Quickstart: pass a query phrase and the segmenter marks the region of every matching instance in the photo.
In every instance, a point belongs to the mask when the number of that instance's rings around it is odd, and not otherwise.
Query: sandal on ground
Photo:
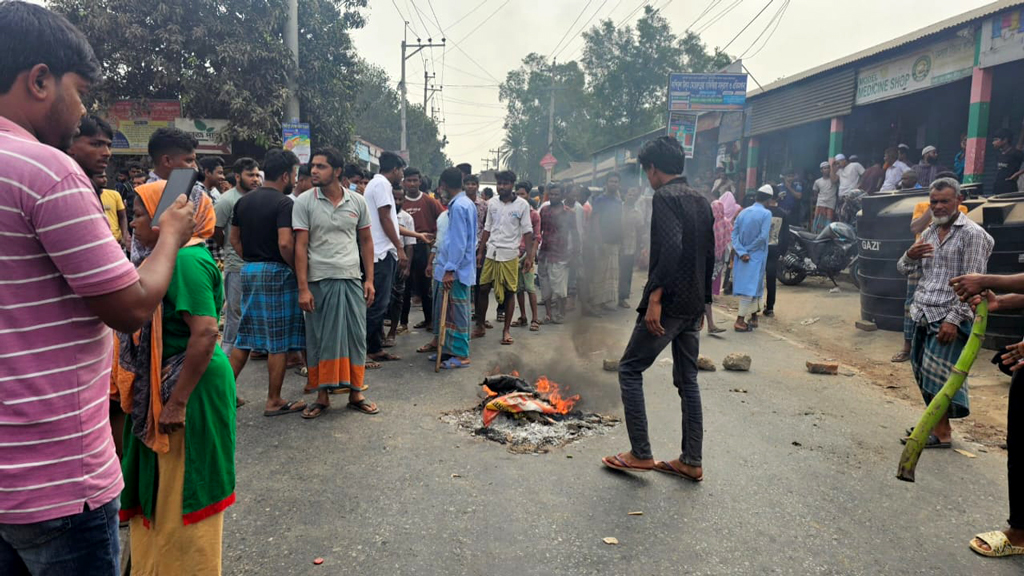
[[[536,321],[532,321],[530,325],[530,331],[536,332],[539,331],[541,324]]]
[[[471,339],[475,339],[482,338],[486,336],[486,331],[482,330],[474,330],[471,335]]]
[[[743,326],[742,327],[734,324],[734,331],[739,332],[752,332],[753,328],[749,325]]]
[[[933,434],[929,435],[923,447],[925,449],[948,449],[952,448],[952,442],[943,442],[936,436]],[[909,434],[908,437],[901,439],[901,444],[906,444],[909,438]]]
[[[910,353],[906,351],[901,351],[891,357],[891,362],[896,363],[900,363],[908,361],[910,358]]]
[[[263,415],[267,417],[271,417],[284,415],[302,411],[306,408],[306,404],[301,401],[290,401],[274,410],[265,410]]]
[[[1013,546],[1004,533],[1000,531],[993,531],[976,535],[971,541],[969,545],[974,552],[987,557],[1006,557],[1018,555],[1024,555],[1024,546]],[[989,550],[983,550],[976,541],[980,541],[988,546]]]
[[[511,324],[511,327],[524,327],[528,325],[529,324],[528,320],[524,317],[518,319]]]
[[[348,408],[359,411],[366,414],[370,414],[370,415],[379,413],[379,409],[375,403],[371,402],[365,398],[355,402],[350,401],[347,405]]]
[[[722,328],[716,326],[714,327],[709,327],[708,332],[708,334],[715,335],[713,334],[718,334],[726,332],[726,330]]]
[[[503,337],[501,341],[501,345],[510,345],[514,344],[514,340],[515,339],[510,336],[506,337]]]
[[[757,321],[752,320],[747,323],[749,328],[754,329],[759,327],[759,322]]]
[[[435,345],[429,344],[422,346],[416,350],[416,353],[427,353],[436,351],[437,347],[435,343]]]
[[[424,320],[414,325],[413,328],[417,330],[426,328],[430,325]]]
[[[654,467],[642,467],[632,466],[625,461],[620,454],[602,458],[602,463],[609,468],[620,471],[637,472],[646,472],[651,471]]]
[[[444,361],[440,365],[441,369],[448,370],[463,368],[471,366],[471,361],[468,360],[464,361],[457,357],[453,357],[449,359]]]
[[[398,356],[394,355],[387,352],[381,352],[374,355],[369,355],[368,358],[378,362],[400,361],[402,359]]]
[[[489,321],[485,321],[484,324],[484,328],[488,329],[492,329],[494,328],[493,324]]]
[[[453,355],[449,353],[442,353],[441,360],[445,361],[453,357]],[[428,356],[428,361],[435,362],[437,359],[437,354],[435,353]]]
[[[383,366],[379,362],[368,360],[365,363],[364,369],[374,370],[379,369]]]
[[[703,479],[703,475],[696,477],[690,475],[677,468],[667,461],[655,461],[654,468],[655,471],[676,476],[682,478],[695,482],[701,482]]]
[[[307,419],[314,419],[320,416],[329,410],[330,406],[318,402],[310,405],[303,411],[302,418]]]
[[[346,386],[340,386],[329,390],[328,394],[349,394],[354,391],[355,392],[364,392],[369,390],[369,386],[365,384],[361,386],[355,386],[350,384]]]

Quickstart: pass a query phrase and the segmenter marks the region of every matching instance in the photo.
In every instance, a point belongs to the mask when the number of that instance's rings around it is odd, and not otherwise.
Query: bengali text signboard
[[[704,74],[672,73],[669,80],[669,111],[697,110],[702,111],[719,111],[742,110],[745,105],[747,74]]]
[[[974,62],[975,46],[974,38],[958,37],[935,44],[909,55],[859,69],[857,73],[857,90],[855,98],[855,105],[867,104],[900,96],[951,82],[971,76]]]
[[[308,123],[283,123],[282,127],[283,149],[293,151],[299,158],[300,162],[305,163],[310,162],[311,146],[310,127]]]
[[[677,139],[682,145],[685,152],[686,158],[692,158],[693,156],[698,114],[673,111],[669,113],[668,128],[668,135]]]
[[[229,143],[222,144],[218,142],[218,135],[228,126],[228,120],[220,119],[196,119],[174,118],[174,127],[189,133],[199,142],[196,152],[200,154],[231,154],[231,147]]]
[[[152,100],[144,102],[140,100],[124,100],[113,103],[107,110],[107,118],[115,132],[112,147],[112,154],[133,155],[144,155],[148,153],[148,142],[153,133],[159,128],[174,126],[175,119],[182,116],[180,102],[176,100]]]

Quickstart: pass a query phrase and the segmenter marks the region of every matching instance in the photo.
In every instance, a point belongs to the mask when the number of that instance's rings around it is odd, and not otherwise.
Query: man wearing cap
[[[896,148],[887,148],[884,154],[884,160],[885,176],[881,191],[893,191],[897,189],[904,173],[910,169],[908,165],[900,159],[906,153],[902,153]]]
[[[831,180],[838,185],[838,195],[841,200],[851,194],[854,190],[858,189],[860,179],[865,170],[859,162],[850,161],[845,155],[840,153],[835,156],[831,172]]]
[[[733,294],[739,297],[739,314],[734,325],[735,332],[748,332],[758,326],[758,314],[762,309],[762,299],[764,294],[766,267],[772,221],[772,212],[765,206],[774,196],[774,191],[771,185],[765,184],[756,193],[755,203],[750,207],[741,211],[736,220],[732,234],[732,245],[735,253],[733,268]]]
[[[837,202],[837,187],[831,178],[831,167],[829,162],[825,161],[820,164],[822,177],[816,180],[812,187],[817,199],[812,228],[812,232],[818,233],[834,220],[834,214]]]
[[[936,178],[937,174],[948,169],[938,164],[938,152],[935,146],[929,145],[923,148],[921,161],[912,168],[916,173],[918,178],[918,182],[925,186],[930,185]]]

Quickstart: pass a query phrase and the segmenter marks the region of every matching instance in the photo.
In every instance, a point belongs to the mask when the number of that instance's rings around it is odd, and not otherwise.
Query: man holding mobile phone
[[[7,284],[0,293],[0,345],[0,370],[8,384],[0,387],[0,436],[9,441],[0,446],[0,572],[7,574],[42,573],[113,575],[119,571],[118,509],[123,482],[108,424],[108,399],[114,340],[108,326],[124,332],[134,332],[150,319],[166,293],[179,249],[193,233],[192,207],[182,197],[162,216],[160,238],[146,262],[136,270],[113,238],[90,180],[66,153],[86,111],[81,101],[100,76],[100,66],[85,36],[62,17],[41,6],[15,1],[0,2],[0,116],[0,200],[13,210],[0,210],[0,255]]]

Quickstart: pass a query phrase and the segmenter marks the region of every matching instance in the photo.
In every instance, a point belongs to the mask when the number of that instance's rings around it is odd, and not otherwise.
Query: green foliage
[[[581,61],[553,65],[536,52],[526,56],[521,67],[508,73],[500,88],[500,98],[507,105],[503,164],[539,183],[545,171],[537,164],[547,152],[549,89],[554,78],[555,92],[553,152],[564,166],[567,161],[585,159],[590,151],[664,126],[667,81],[669,72],[712,72],[728,65],[733,60],[721,51],[709,52],[698,36],[689,31],[681,38],[673,32],[667,20],[649,5],[635,25],[616,29],[614,21],[606,20],[582,33],[585,43]]]
[[[287,76],[294,64],[282,37],[287,20],[286,0],[50,0],[51,8],[62,14],[87,35],[103,65],[105,82],[94,90],[95,103],[101,107],[119,99],[181,99],[184,114],[193,118],[226,118],[230,122],[223,138],[251,141],[266,147],[280,144],[281,129],[288,92]],[[353,99],[355,55],[347,31],[364,25],[358,9],[366,5],[366,0],[304,0],[299,3],[299,49],[301,66],[297,78],[304,121],[310,122],[315,145],[333,145],[347,151],[351,145],[351,114],[347,103]]]

